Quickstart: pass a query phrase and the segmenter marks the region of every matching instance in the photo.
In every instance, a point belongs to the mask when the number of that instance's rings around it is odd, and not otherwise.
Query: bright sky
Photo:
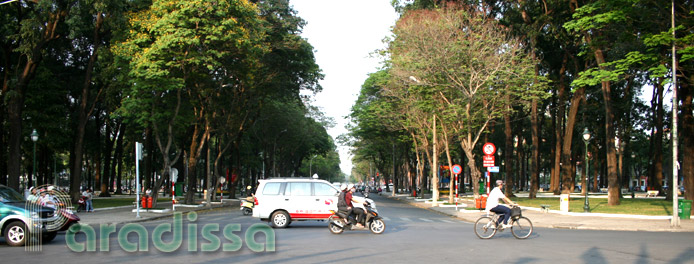
[[[379,58],[371,58],[370,53],[386,46],[381,40],[390,35],[390,31],[397,18],[397,14],[390,4],[390,0],[290,0],[290,4],[307,23],[302,34],[314,47],[316,60],[325,75],[324,79],[320,83],[324,90],[314,98],[313,105],[320,107],[326,116],[333,117],[337,124],[327,132],[335,139],[340,135],[347,132],[345,125],[349,122],[346,117],[357,98],[361,87],[368,74],[377,71],[380,64]],[[347,147],[338,145],[341,161],[341,170],[349,175],[352,169],[351,156]]]

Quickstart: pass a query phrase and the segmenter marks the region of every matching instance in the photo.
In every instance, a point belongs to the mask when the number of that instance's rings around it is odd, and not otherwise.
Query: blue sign
[[[453,173],[456,174],[460,174],[462,171],[462,169],[460,165],[456,164],[457,165],[453,165],[452,170]]]
[[[500,173],[499,172],[500,167],[496,166],[492,167],[486,167],[488,168],[488,172],[496,173]]]

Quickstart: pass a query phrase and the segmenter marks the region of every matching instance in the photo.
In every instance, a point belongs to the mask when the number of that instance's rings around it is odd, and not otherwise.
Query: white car
[[[272,179],[259,180],[259,185],[256,191],[254,203],[253,216],[263,221],[269,221],[274,228],[283,228],[288,226],[292,221],[315,220],[326,220],[332,215],[331,210],[336,211],[339,193],[339,189],[327,181],[318,179],[300,178],[276,178]]]

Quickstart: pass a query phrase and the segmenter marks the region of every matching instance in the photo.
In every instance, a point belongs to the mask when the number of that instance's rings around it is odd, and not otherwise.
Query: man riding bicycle
[[[503,199],[505,203],[511,205],[518,206],[518,204],[514,203],[504,195],[504,194],[501,190],[504,184],[504,180],[496,180],[496,187],[490,192],[486,202],[486,206],[485,210],[488,212],[493,212],[503,216],[503,223],[502,228],[509,228],[512,226],[508,224],[511,214],[511,209],[504,205],[499,204],[499,199]],[[502,218],[496,223],[498,227],[502,219]]]

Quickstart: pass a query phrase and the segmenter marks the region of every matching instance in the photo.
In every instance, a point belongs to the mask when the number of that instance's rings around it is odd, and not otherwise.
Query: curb
[[[139,223],[158,220],[171,217],[178,211],[170,211],[161,215],[149,217],[142,217],[139,219],[135,219],[115,222],[107,223],[108,224],[120,224]],[[210,208],[206,207],[202,207],[183,212],[180,213],[186,214],[192,212],[201,213],[210,212],[227,208],[230,208],[234,206],[233,204],[223,204],[219,206],[214,206]],[[128,207],[132,206],[123,206],[121,207],[113,207],[109,209],[112,209]],[[106,210],[106,208],[102,208],[100,209]],[[96,222],[92,224],[98,225]],[[87,225],[92,225],[91,223]],[[104,223],[99,223],[102,224]]]

